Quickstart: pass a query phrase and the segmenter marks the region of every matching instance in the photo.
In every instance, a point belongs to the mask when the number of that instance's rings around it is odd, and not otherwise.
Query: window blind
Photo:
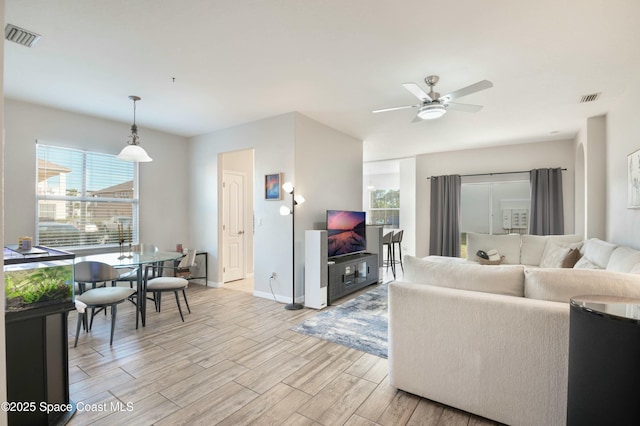
[[[137,163],[120,160],[113,155],[53,146],[37,143],[37,217],[36,240],[39,245],[64,248],[92,246],[115,246],[123,239],[125,244],[138,242],[138,172]]]

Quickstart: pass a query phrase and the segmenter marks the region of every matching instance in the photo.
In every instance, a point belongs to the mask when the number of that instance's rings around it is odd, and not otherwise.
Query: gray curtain
[[[430,245],[429,254],[434,255],[456,257],[460,257],[460,210],[461,188],[461,179],[460,175],[443,176],[431,177],[431,199],[430,222]]]
[[[535,169],[530,171],[531,197],[531,208],[529,230],[530,234],[535,235],[559,235],[564,234],[563,198],[562,183],[562,172],[561,168],[555,168],[551,169]]]

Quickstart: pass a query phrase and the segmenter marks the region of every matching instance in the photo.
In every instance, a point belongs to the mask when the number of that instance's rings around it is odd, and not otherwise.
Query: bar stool
[[[392,245],[391,243],[392,248],[393,260],[394,264],[399,263],[401,266],[402,271],[404,272],[402,260],[402,250],[401,245],[403,237],[403,230],[400,230],[394,234],[392,240]],[[395,252],[395,248],[396,244],[398,245],[398,249],[399,255],[398,259],[396,259]],[[395,271],[394,273],[394,279],[395,277]]]
[[[383,262],[388,272],[389,265],[391,266],[393,275],[395,280],[396,275],[395,270],[395,261],[394,261],[392,241],[393,237],[393,230],[384,235],[382,240],[383,242],[383,252],[386,248],[387,255],[387,259]]]

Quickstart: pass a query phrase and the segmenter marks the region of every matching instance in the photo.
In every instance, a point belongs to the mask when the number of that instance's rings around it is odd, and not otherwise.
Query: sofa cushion
[[[505,257],[504,264],[520,264],[520,234],[494,235],[475,233],[467,233],[467,260],[477,261],[476,254],[478,250],[482,250],[486,252],[495,248],[500,255]]]
[[[615,272],[632,272],[635,268],[637,271],[636,265],[640,265],[640,251],[627,247],[619,246],[613,250],[609,259],[606,269]]]
[[[524,267],[517,265],[484,265],[461,263],[437,262],[405,255],[404,260],[404,281],[443,287],[523,297],[524,293]]]
[[[609,243],[593,237],[585,242],[582,249],[583,255],[588,260],[602,269],[606,268],[612,253],[617,246],[616,244]]]
[[[554,235],[550,236],[528,235],[521,235],[521,264],[528,265],[536,266],[540,265],[543,254],[547,244],[550,241],[566,243],[582,243],[582,235],[571,234],[567,235]]]
[[[564,302],[568,303],[572,297],[583,295],[599,295],[633,297],[640,297],[640,276],[633,274],[620,273],[601,270],[573,269],[561,269],[527,268],[525,272],[525,298]]]

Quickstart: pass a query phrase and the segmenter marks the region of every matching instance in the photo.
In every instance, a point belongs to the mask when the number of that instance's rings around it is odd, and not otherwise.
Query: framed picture
[[[628,155],[628,208],[640,208],[640,149]]]
[[[282,198],[281,181],[282,173],[271,174],[265,175],[265,200],[281,200]]]

